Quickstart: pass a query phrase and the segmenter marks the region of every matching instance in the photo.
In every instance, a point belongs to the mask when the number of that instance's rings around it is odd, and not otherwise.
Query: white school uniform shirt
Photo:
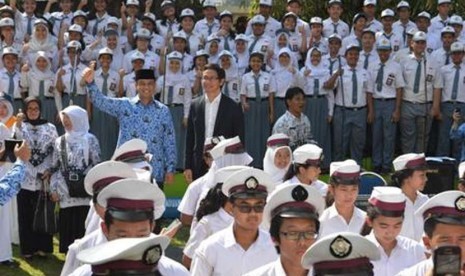
[[[324,84],[330,77],[329,71],[322,64],[317,67],[312,66],[308,67],[303,67],[300,72],[303,79],[304,89],[303,89],[306,96],[313,96],[315,92],[315,80],[318,80],[318,95],[327,95],[327,90],[323,88]],[[310,74],[305,77],[305,72],[307,69],[310,70]]]
[[[409,20],[408,21],[406,24],[404,24],[399,20],[395,22],[394,21],[392,28],[393,28],[393,32],[397,34],[397,36],[401,38],[402,43],[401,44],[401,48],[408,48],[407,41],[407,31],[413,28],[416,28],[416,24],[413,21]],[[404,34],[405,32],[405,36],[404,38]]]
[[[381,22],[374,18],[373,17],[372,21],[366,23],[365,28],[368,28],[376,32],[381,32],[383,30],[383,26]]]
[[[311,49],[312,47],[316,47],[321,51],[322,55],[323,56],[329,53],[329,44],[328,39],[322,36],[321,36],[319,40],[317,41],[314,39],[311,45],[310,42],[311,38],[310,37],[307,39],[307,43],[308,49]],[[308,50],[306,59],[309,59],[310,55],[310,50],[309,52]]]
[[[445,65],[446,65],[447,55],[447,51],[442,47],[440,47],[432,52],[429,58],[432,62],[430,63],[433,65],[438,69]],[[449,56],[449,64],[452,63],[452,58],[453,57]]]
[[[396,275],[397,276],[423,276],[427,275],[428,271],[430,271],[434,266],[432,258],[429,258],[409,268],[403,270]]]
[[[323,67],[327,68],[329,73],[332,74],[341,67],[345,66],[346,65],[346,61],[344,57],[342,55],[338,55],[336,58],[332,58],[329,54],[323,56],[321,62],[323,63]],[[309,67],[311,66],[311,63],[305,64],[305,65]]]
[[[334,204],[328,208],[324,210],[319,219],[320,223],[320,230],[319,237],[321,238],[327,236],[331,234],[345,231],[359,234],[365,222],[366,213],[360,209],[354,206],[354,211],[349,223],[347,223],[343,217],[339,214]]]
[[[65,276],[69,275],[79,267],[83,264],[77,259],[77,255],[82,251],[86,249],[94,247],[101,244],[107,243],[108,241],[101,228],[99,228],[94,231],[87,235],[86,235],[80,239],[76,239],[68,248],[68,253],[67,251],[65,262],[61,272],[61,276]]]
[[[294,67],[295,73],[291,73],[287,68],[280,67],[279,69],[275,69],[271,71],[271,76],[275,79],[276,85],[276,90],[275,97],[279,98],[284,99],[288,88],[295,87],[302,87],[303,77],[296,67]]]
[[[158,72],[160,61],[160,57],[155,53],[149,50],[148,50],[144,53],[145,59],[143,69],[151,69],[155,71],[155,75],[158,76]],[[126,73],[130,73],[133,69],[131,61],[132,57],[134,53],[137,49],[134,50],[129,52],[125,54],[124,58],[123,69],[124,69]]]
[[[279,257],[278,259],[273,262],[270,263],[260,267],[250,272],[245,274],[244,276],[283,276],[287,275],[282,265],[281,260]],[[307,274],[307,276],[312,276],[313,274],[312,270],[310,269]]]
[[[435,50],[441,48],[443,44],[442,43],[440,35],[438,35],[434,33],[428,32],[427,35],[427,43],[426,52],[428,53],[427,57],[428,56]]]
[[[123,86],[124,96],[130,98],[135,97],[137,94],[135,77],[135,73],[133,70],[132,72],[128,74],[123,77]]]
[[[191,228],[191,233],[189,238],[183,251],[184,255],[185,255],[192,259],[194,257],[195,251],[200,245],[202,242],[212,235],[226,228],[232,224],[235,219],[222,208],[220,208],[217,212],[204,216],[196,225],[194,228]]]
[[[102,220],[95,210],[92,200],[90,200],[89,205],[90,206],[85,222],[85,227],[86,231],[85,232],[85,236],[88,235],[101,227],[101,224]]]
[[[376,261],[371,261],[374,267],[373,270],[375,276],[390,276],[395,275],[404,269],[408,268],[426,259],[424,248],[421,244],[411,239],[400,236],[396,236],[396,246],[392,250],[388,257],[383,248],[379,243],[372,231],[366,238],[374,243],[380,253],[381,258]]]
[[[120,77],[118,73],[114,70],[110,69],[107,73],[109,74],[107,81],[107,92],[106,96],[113,97],[117,97],[118,93]],[[95,73],[95,75],[94,79],[96,84],[100,91],[103,91],[103,71],[100,67]]]
[[[160,35],[161,35],[166,39],[169,32],[173,33],[172,34],[176,33],[179,29],[180,23],[178,23],[176,19],[170,22],[167,19],[163,24],[163,20],[161,19],[160,19],[156,21],[157,30],[158,30]]]
[[[25,73],[21,73],[20,85],[24,91],[28,91],[28,95],[31,96],[39,97],[40,87],[40,80],[37,78],[32,70],[28,71],[30,72]],[[55,97],[56,88],[55,86],[56,80],[56,76],[52,73],[49,78],[44,79],[44,96],[48,98],[51,97],[55,99],[55,103],[58,111],[62,109],[61,97],[59,96]]]
[[[205,119],[204,117],[205,125],[205,136],[203,137],[213,137],[213,134],[216,121],[220,103],[222,97],[222,93],[219,93],[210,103],[210,101],[207,96],[208,95],[204,95],[205,105]]]
[[[456,71],[456,65],[452,63],[448,65],[442,66],[439,71],[438,77],[435,83],[435,88],[442,88],[442,94],[441,92],[442,97],[441,102],[453,101],[457,101],[465,104],[465,63],[462,62],[460,65],[458,83],[457,98],[452,101],[452,92]]]
[[[173,75],[165,75],[157,79],[157,92],[160,93],[160,98],[162,103],[169,106],[171,104],[182,104],[183,106],[184,118],[188,118],[190,108],[192,100],[192,94],[191,85],[189,80],[187,76],[181,73]],[[169,87],[173,87],[173,97],[171,103],[168,102]]]
[[[182,62],[182,72],[185,73],[189,72],[191,68],[193,68],[194,65],[193,56],[186,52],[181,54],[183,55]]]
[[[437,70],[435,65],[428,59],[421,58],[421,72],[419,84],[419,88],[418,93],[414,93],[415,78],[418,65],[418,62],[413,53],[407,57],[403,59],[401,65],[404,78],[405,84],[403,95],[403,100],[418,103],[425,103],[425,93],[428,101],[432,101],[433,87],[436,78]],[[426,77],[425,74],[425,64],[426,66]],[[425,81],[426,83],[426,91],[425,88]]]
[[[190,53],[194,54],[195,53],[199,50],[203,49],[204,48],[202,36],[200,34],[196,33],[193,31],[190,33],[188,33],[183,30],[180,31],[180,32],[185,34],[187,38],[188,44],[189,50],[190,48]],[[230,44],[233,46],[234,46],[234,44]]]
[[[406,204],[404,214],[404,219],[400,235],[412,239],[416,241],[421,242],[423,234],[423,227],[424,223],[423,219],[421,215],[415,215],[416,210],[421,206],[428,200],[428,196],[425,195],[417,191],[417,197],[414,203],[406,196]]]
[[[297,19],[296,30],[300,35],[300,31],[298,31],[302,28],[304,29],[306,37],[308,38],[310,36],[311,30],[310,25],[299,17]]]
[[[376,39],[377,41],[381,39],[382,38],[388,39],[390,41],[392,50],[392,53],[396,52],[401,49],[403,44],[403,40],[402,36],[401,36],[393,30],[390,34],[387,34],[387,33],[383,31],[379,32],[376,33]]]
[[[25,13],[27,12],[23,12],[22,14],[21,12],[21,18],[22,20],[20,21],[22,26],[23,32],[24,30],[23,38],[24,40],[24,36],[27,35],[28,20],[29,16]],[[33,14],[31,17],[31,35],[32,35],[34,28],[34,21],[38,18]],[[58,35],[57,33],[56,35]]]
[[[358,67],[364,68],[365,59],[366,55],[364,54],[368,54],[368,65],[370,65],[372,63],[378,63],[379,61],[379,56],[375,48],[373,48],[370,52],[366,52],[365,50],[360,51],[360,54],[358,62]],[[365,69],[368,70],[368,67]]]
[[[10,77],[7,70],[5,68],[1,68],[3,69],[0,69],[0,88],[1,86],[3,92],[8,93],[10,86]],[[14,90],[13,95],[9,95],[11,96],[15,99],[21,99],[21,94],[20,79],[21,75],[19,71],[15,70],[14,77],[13,75],[14,86]]]
[[[240,54],[236,52],[235,54],[234,54],[237,61],[237,63],[239,75],[241,75],[245,74],[245,72],[249,65],[248,60],[249,62],[249,57],[248,48],[246,48],[244,53]]]
[[[248,44],[246,49],[249,53],[250,54],[256,52],[260,52],[265,55],[266,58],[268,50],[273,50],[274,48],[274,42],[272,38],[264,34],[259,37],[253,36],[255,35],[250,35],[249,38]]]
[[[438,15],[432,18],[431,21],[430,25],[428,29],[428,32],[430,32],[440,36],[441,32],[442,29],[447,26],[450,18],[449,19],[449,15],[446,19],[443,20],[440,16],[439,13]]]
[[[220,23],[218,19],[214,18],[212,22],[210,23],[208,22],[206,18],[202,18],[201,20],[197,21],[194,27],[194,33],[201,35],[205,40],[207,39],[210,34],[215,34],[219,31],[220,27]],[[211,32],[209,32],[209,29],[211,25]]]
[[[236,76],[232,77],[228,80],[225,80],[225,82],[222,88],[222,93],[225,94],[226,85],[228,87],[229,97],[236,102],[239,103],[240,101],[239,91],[240,87],[240,78],[238,73]]]
[[[53,23],[53,34],[58,35],[62,24],[67,24],[65,25],[72,26],[71,22],[73,17],[73,13],[71,10],[70,12],[66,14],[60,11],[56,12],[43,14],[45,15],[43,16]]]
[[[348,46],[352,44],[358,45],[361,47],[362,47],[361,43],[361,39],[360,39],[356,36],[354,32],[351,33],[351,34],[342,39],[341,47],[339,51],[339,54],[343,56],[345,56],[345,51],[347,47]],[[360,58],[362,57],[360,54]]]
[[[358,66],[355,68],[357,77],[357,102],[354,104],[352,101],[353,92],[352,90],[353,86],[352,81],[353,69],[346,65],[342,67],[343,71],[343,75],[336,80],[337,94],[333,97],[329,97],[329,101],[333,104],[339,106],[343,106],[353,108],[366,106],[366,93],[372,93],[371,88],[373,87],[370,75],[370,73],[362,67]],[[332,90],[328,94],[334,94]],[[341,87],[341,78],[343,82]],[[343,85],[343,91],[341,90]],[[344,100],[343,97],[343,93],[344,95]]]
[[[206,182],[206,175],[203,175],[203,176],[195,180],[188,186],[186,191],[179,204],[177,210],[181,213],[191,216],[195,216],[196,211],[197,203],[200,197],[200,195]]]
[[[75,69],[75,76],[74,74],[76,81],[75,83],[76,87],[76,93],[79,95],[86,95],[86,86],[80,86],[80,82],[82,78],[82,74],[85,68],[87,68],[85,64],[79,63],[77,67]],[[61,77],[64,88],[63,92],[67,94],[71,94],[71,76],[73,68],[72,68],[71,64],[68,64],[62,67],[64,69],[66,73]],[[58,75],[56,77],[56,79],[58,79]],[[58,74],[59,71],[57,71],[57,74]]]
[[[260,71],[258,75],[259,81],[260,91],[259,91],[262,99],[270,97],[269,95],[276,92],[276,82],[270,73],[264,71]],[[241,85],[240,95],[244,95],[248,98],[256,98],[257,96],[255,88],[255,74],[251,71],[244,75],[243,74]]]
[[[400,64],[402,64],[405,59],[408,58],[409,54],[410,56],[412,52],[411,52],[410,48],[403,48],[401,49],[391,56],[391,60],[392,59]]]
[[[218,275],[237,276],[242,275],[268,263],[272,262],[278,258],[278,257],[269,233],[259,228],[258,231],[258,236],[254,243],[245,251],[236,241],[233,230],[233,224],[225,229],[211,236],[201,243],[200,247],[195,252],[191,269],[192,275]]]
[[[381,91],[378,91],[377,86],[377,77],[381,66],[381,62],[375,63],[371,63],[368,68],[369,73],[370,71],[371,82],[373,86],[372,90],[373,92],[373,98],[378,99],[389,99],[396,98],[396,89],[403,88],[405,84],[402,73],[400,64],[390,59],[384,65]]]
[[[320,194],[323,198],[326,197],[328,189],[328,184],[320,180],[317,180],[308,185],[316,189]],[[297,177],[298,176],[295,176],[288,180],[287,180],[283,183],[279,183],[276,185],[281,186],[279,185],[297,184],[307,185],[309,184],[305,184],[301,183]]]
[[[150,40],[151,50],[152,51],[156,53],[158,55],[160,55],[161,52],[164,48],[166,44],[164,37],[155,33],[152,33],[152,39]]]
[[[337,34],[341,36],[341,38],[343,38],[347,37],[350,33],[349,25],[345,22],[339,19],[338,21],[334,21],[329,17],[323,21],[323,36],[327,38],[333,34],[334,33],[334,25],[336,25]]]
[[[276,31],[282,28],[281,22],[280,22],[271,16],[266,19],[266,22],[264,34],[265,35],[273,39],[276,37]],[[252,21],[249,21],[246,28],[245,35],[251,36],[253,33],[251,22]]]
[[[98,36],[98,33],[105,30],[105,26],[107,26],[107,21],[110,16],[105,12],[100,18],[96,13],[96,18],[89,21],[89,23],[87,27],[87,33],[94,35],[94,33],[93,32],[95,24],[97,24],[97,32],[95,35]]]

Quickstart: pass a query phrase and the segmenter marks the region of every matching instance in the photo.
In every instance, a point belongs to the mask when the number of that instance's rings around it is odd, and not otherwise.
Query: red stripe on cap
[[[405,201],[401,202],[393,203],[388,202],[384,202],[376,198],[370,198],[368,202],[374,206],[386,211],[404,211],[405,209],[405,205],[406,205]]]
[[[138,209],[153,209],[154,207],[154,202],[151,200],[135,200],[120,198],[111,198],[107,200],[107,207],[114,207],[114,208],[131,210]]]
[[[305,162],[305,164],[313,166],[320,166],[321,164],[321,159],[307,159]]]
[[[243,143],[236,143],[238,144],[234,144],[226,147],[225,149],[225,153],[238,153],[243,152],[244,148],[242,144]]]
[[[156,266],[157,265],[149,265],[145,264],[140,260],[141,261],[121,260],[116,260],[118,261],[114,261],[98,265],[92,265],[92,272],[95,273],[107,273],[110,269],[110,271],[133,270],[139,272],[149,272],[153,271]]]
[[[421,158],[411,160],[407,162],[406,161],[405,168],[412,169],[422,166],[426,165],[426,162],[425,157],[421,157]]]
[[[309,203],[304,201],[294,201],[292,202],[287,202],[282,204],[278,206],[272,210],[271,215],[272,218],[286,209],[286,211],[305,211],[311,213],[316,213],[315,207]]]
[[[282,146],[288,146],[290,141],[290,139],[286,138],[282,138],[280,139],[274,139],[267,142],[267,146],[271,147],[279,145]]]
[[[255,189],[250,189],[244,184],[240,184],[240,185],[232,187],[229,189],[229,193],[232,194],[240,193],[253,192],[257,191],[258,192],[263,192],[267,193],[267,189],[266,187],[262,185],[258,185]]]
[[[111,177],[104,178],[99,180],[92,185],[93,190],[94,192],[102,190],[105,187],[114,182],[118,180],[125,179],[122,177],[111,176]]]
[[[208,144],[204,145],[204,152],[207,152],[214,148],[215,144]]]
[[[346,173],[336,171],[336,172],[333,173],[333,176],[343,178],[356,178],[360,177],[360,172]]]
[[[426,218],[432,215],[452,215],[456,216],[465,217],[465,213],[464,211],[460,211],[453,207],[434,207],[427,210],[423,213],[423,217]]]
[[[145,153],[140,150],[136,150],[138,151],[133,151],[127,152],[115,158],[115,161],[123,161],[129,158],[132,158],[141,156],[145,156]]]
[[[313,265],[314,269],[318,270],[335,269],[347,269],[370,264],[370,260],[366,257],[361,257],[363,258],[359,258],[347,260],[327,261],[316,263]]]

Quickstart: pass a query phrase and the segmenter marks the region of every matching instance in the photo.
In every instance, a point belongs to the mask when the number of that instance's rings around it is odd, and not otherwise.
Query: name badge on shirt
[[[116,83],[111,83],[109,88],[111,91],[115,91],[116,87]]]
[[[185,92],[185,89],[184,88],[180,88],[179,91],[179,95],[183,96]]]
[[[431,82],[433,78],[433,75],[429,74],[426,76],[426,81],[429,82]]]
[[[54,88],[53,86],[50,86],[48,90],[49,93],[53,94]]]
[[[292,50],[293,52],[297,52],[298,50],[298,46],[294,44],[293,46],[292,44]]]
[[[268,47],[267,45],[262,45],[261,48],[261,52],[266,52]]]
[[[233,90],[237,91],[237,87],[238,88],[236,83],[233,83],[232,88]],[[465,79],[464,77],[464,81],[465,83]]]
[[[269,89],[269,85],[268,84],[264,84],[264,91],[267,91],[268,93]]]
[[[157,55],[160,55],[161,49],[156,49],[155,52]]]
[[[394,49],[395,52],[399,50],[399,46],[397,44],[396,46],[395,44]]]
[[[386,84],[387,86],[391,86],[392,85],[395,78],[396,77],[392,74],[389,74],[387,80],[386,79]]]

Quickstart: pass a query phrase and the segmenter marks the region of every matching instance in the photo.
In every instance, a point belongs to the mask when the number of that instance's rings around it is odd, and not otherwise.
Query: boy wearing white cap
[[[424,11],[422,12],[421,12],[415,17],[415,21],[416,27],[419,31],[423,32],[426,34],[428,34],[426,39],[427,43],[427,46],[426,51],[427,55],[431,54],[434,50],[439,48],[441,45],[440,37],[440,33],[436,34],[437,33],[432,33],[429,28],[431,25],[431,16],[428,12]]]
[[[419,242],[421,239],[423,232],[423,222],[421,217],[415,215],[415,211],[424,203],[428,200],[427,196],[421,193],[427,182],[426,171],[427,166],[424,154],[419,154],[411,153],[398,156],[393,162],[394,172],[392,176],[392,185],[400,188],[406,197],[406,204],[404,214],[404,221],[402,227],[401,235]]]
[[[360,232],[365,221],[366,213],[355,206],[355,203],[358,195],[360,182],[360,166],[353,160],[340,161],[342,162],[332,162],[330,166],[330,181],[329,190],[330,194],[334,200],[334,203],[323,212],[320,217],[320,237],[324,237],[334,233],[343,231],[355,233],[360,233]]]
[[[259,3],[259,10],[258,15],[262,16],[264,21],[263,25],[265,28],[264,32],[269,38],[274,39],[276,35],[276,31],[280,29],[281,27],[281,22],[280,22],[271,16],[272,8],[272,1],[274,0],[260,0]],[[245,35],[249,36],[252,35],[253,31],[253,20],[249,21],[245,32]]]
[[[399,34],[394,31],[393,26],[395,15],[394,11],[390,9],[385,9],[381,14],[381,21],[383,26],[383,30],[379,32],[376,33],[376,35],[377,41],[382,38],[387,39],[390,41],[392,49],[393,52],[397,52],[401,47],[403,42],[402,38]]]
[[[18,109],[22,107],[22,97],[26,95],[21,93],[20,80],[21,73],[17,70],[18,58],[19,53],[15,48],[11,47],[4,47],[2,50],[1,57],[3,68],[0,69],[0,87],[2,87],[2,91],[10,96],[13,101],[14,113],[18,112]]]
[[[402,89],[405,85],[400,65],[391,59],[392,45],[389,40],[382,36],[378,39],[376,45],[377,51],[380,61],[380,63],[370,64],[368,68],[371,73],[370,76],[374,85],[373,90],[374,108],[375,112],[373,126],[372,159],[375,173],[381,172],[386,173],[391,171],[391,166],[394,155],[395,142],[396,138],[396,127],[400,117],[400,112]]]
[[[395,187],[374,187],[373,191],[368,201],[366,225],[368,226],[367,232],[372,229],[367,238],[377,246],[381,258],[376,261],[372,261],[375,275],[384,276],[395,275],[403,269],[407,268],[420,262],[426,258],[423,246],[417,242],[399,235],[404,217],[405,201],[405,196],[399,188]]]
[[[126,53],[124,57],[123,68],[128,75],[132,70],[132,63],[131,63],[133,55],[137,50],[144,55],[145,59],[143,69],[150,69],[155,71],[157,76],[159,72],[160,56],[154,52],[149,50],[149,44],[152,37],[150,31],[144,28],[140,28],[135,35],[136,46],[135,49]]]
[[[425,152],[428,143],[432,120],[431,114],[438,117],[440,96],[436,93],[433,95],[434,82],[437,77],[437,67],[426,56],[427,34],[421,31],[419,31],[414,34],[412,41],[412,53],[407,57],[401,61],[403,76],[406,82],[402,100],[400,125],[402,148],[402,152],[406,153],[413,152]]]
[[[423,204],[417,211],[416,215],[424,217],[424,229],[425,235],[423,241],[426,247],[433,250],[439,246],[446,245],[452,245],[459,246],[461,250],[461,268],[460,275],[465,275],[465,269],[465,193],[458,191],[447,191],[436,195]],[[399,276],[412,276],[433,275],[434,266],[432,257],[396,274]]]
[[[364,0],[362,9],[363,11],[366,15],[367,19],[366,28],[368,28],[374,31],[375,32],[379,32],[383,30],[383,24],[380,22],[375,18],[376,10],[377,0]]]
[[[126,97],[131,98],[137,95],[135,75],[135,72],[139,70],[144,68],[145,60],[145,55],[138,51],[134,51],[131,57],[131,62],[132,68],[131,72],[126,74],[125,70],[120,68],[120,76],[122,75],[121,81],[119,84],[119,97]]]
[[[267,59],[272,54],[274,45],[273,36],[269,36],[265,31],[265,28],[267,24],[265,18],[261,15],[256,15],[250,20],[251,24],[251,28],[252,30],[248,38],[248,51],[250,56],[253,53],[258,52],[262,53]]]
[[[438,68],[451,63],[451,46],[454,41],[456,41],[456,35],[455,30],[452,26],[447,26],[441,29],[440,36],[441,42],[441,47],[435,50],[431,53],[430,58],[433,62],[433,64]]]
[[[314,275],[351,275],[366,276],[373,275],[373,266],[370,261],[378,260],[380,256],[379,252],[374,243],[356,233],[346,232],[340,232],[320,239],[307,250],[302,258],[301,262],[303,267],[308,269],[312,268]]]
[[[269,276],[292,275],[311,275],[309,269],[303,267],[300,260],[307,249],[314,243],[318,236],[319,226],[318,216],[322,213],[325,204],[318,191],[309,186],[298,184],[291,184],[277,188],[269,197],[264,212],[264,223],[269,229],[269,231],[280,257],[275,261],[250,272],[246,275],[254,276],[265,275]]]
[[[321,173],[321,169],[323,158],[323,149],[318,146],[314,144],[306,144],[295,149],[293,153],[293,161],[291,166],[285,177],[286,183],[285,181],[283,185],[298,183],[310,186],[318,191],[322,198],[326,198],[328,190],[328,185],[322,181],[318,180]]]
[[[441,30],[448,24],[449,20],[449,14],[451,7],[451,0],[438,0],[437,3],[437,7],[438,15],[431,19],[431,24],[429,27],[429,32],[439,36],[441,34]]]
[[[343,11],[343,5],[341,0],[329,0],[327,6],[327,10],[329,17],[323,21],[323,36],[329,38],[331,35],[336,34],[340,36],[341,40],[346,37],[350,34],[349,25],[345,22],[340,19]]]
[[[233,205],[232,214],[234,218],[234,223],[229,227],[215,234],[204,241],[196,251],[194,257],[191,272],[194,275],[242,275],[261,266],[276,260],[277,256],[275,251],[269,234],[260,228],[267,195],[273,190],[274,186],[269,175],[262,171],[254,168],[249,168],[237,172],[229,177],[224,183],[222,189],[223,193],[228,196],[230,201]]]
[[[409,3],[406,1],[400,1],[397,5],[396,10],[399,20],[393,23],[393,29],[396,34],[400,37],[402,38],[402,44],[401,48],[407,48],[410,46],[407,42],[407,31],[412,28],[416,28],[416,26],[414,22],[410,20],[410,13],[411,11]]]
[[[220,27],[219,19],[216,19],[217,13],[217,8],[215,4],[215,1],[211,0],[204,0],[203,3],[203,7],[202,11],[204,18],[196,22],[194,29],[194,32],[202,35],[204,40],[206,40],[208,36],[214,33],[217,33]]]

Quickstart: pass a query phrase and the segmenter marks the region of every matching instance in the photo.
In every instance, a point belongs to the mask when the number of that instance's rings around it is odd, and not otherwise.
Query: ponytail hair
[[[221,189],[223,183],[217,183],[216,186],[210,189],[204,199],[202,199],[199,205],[199,207],[196,213],[197,222],[198,221],[200,221],[204,216],[215,213],[216,212],[222,207],[224,207],[225,203],[228,201],[228,197],[227,197],[223,194]]]

